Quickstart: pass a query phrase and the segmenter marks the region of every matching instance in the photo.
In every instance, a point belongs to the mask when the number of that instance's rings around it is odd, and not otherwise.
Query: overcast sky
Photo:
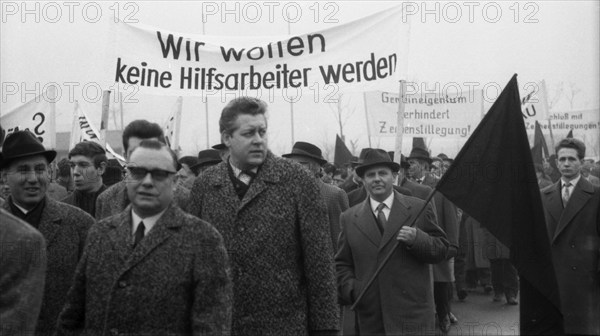
[[[69,131],[74,99],[79,99],[92,119],[99,120],[99,105],[94,83],[102,83],[112,69],[106,66],[110,53],[110,26],[112,15],[118,11],[120,17],[168,30],[215,35],[258,36],[296,34],[322,29],[353,20],[399,4],[396,2],[309,2],[275,5],[271,2],[229,2],[222,8],[222,2],[80,2],[70,6],[65,2],[42,3],[2,1],[2,16],[0,35],[2,98],[0,112],[4,113],[32,98],[33,94],[23,97],[24,89],[32,91],[51,82],[60,83],[63,94],[57,105],[57,126],[59,131]],[[498,83],[503,87],[514,73],[518,73],[523,96],[525,83],[545,80],[554,111],[566,111],[572,108],[568,98],[573,86],[577,93],[573,102],[573,109],[597,108],[599,104],[599,1],[467,2],[405,2],[406,18],[410,25],[406,79],[430,88],[455,83]],[[219,142],[218,119],[223,103],[218,99],[209,102],[208,128],[209,132],[207,141],[205,106],[199,98],[186,97],[183,103],[184,140],[181,144],[184,153],[191,154]],[[323,148],[334,142],[337,126],[329,105],[324,103],[302,102],[294,106],[294,140],[310,141]],[[292,143],[290,127],[290,106],[282,99],[275,99],[270,108],[270,144],[276,154],[289,152]],[[138,104],[125,104],[125,123],[138,117],[162,123],[174,104],[176,97],[140,95]],[[344,131],[349,139],[357,141],[359,149],[368,145],[362,95],[346,95],[341,102],[354,112]],[[454,156],[461,144],[460,140],[429,139],[433,154],[442,151]],[[393,138],[372,138],[371,146],[393,150]],[[291,15],[301,7],[301,15],[289,25],[282,10],[285,6]],[[7,94],[6,88],[17,83],[20,94]],[[410,151],[410,138],[405,141],[404,151]],[[74,87],[73,94],[69,94],[69,86]],[[262,16],[256,17],[257,9],[262,12]],[[222,16],[226,8],[231,13]]]

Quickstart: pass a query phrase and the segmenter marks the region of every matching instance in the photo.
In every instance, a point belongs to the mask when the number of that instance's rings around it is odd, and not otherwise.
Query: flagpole
[[[123,113],[123,103],[122,94],[123,93],[119,92],[119,100],[120,118],[120,128],[122,132],[124,128]]]
[[[173,135],[172,149],[177,153],[178,153],[179,147],[180,127],[182,110],[183,99],[182,95],[177,98],[176,104],[176,108],[174,124]]]
[[[108,122],[109,111],[110,103],[110,97],[111,91],[107,90],[104,90],[102,96],[102,110],[100,126],[100,143],[104,148],[106,144]]]
[[[366,92],[363,92],[364,107],[366,120],[367,130],[368,138],[369,148],[372,148],[371,139],[371,132],[369,120],[368,111],[367,101]]]
[[[547,118],[549,131],[552,149],[554,149],[555,145],[554,137],[553,135],[551,122],[549,112],[550,114],[549,108],[545,80],[542,80],[541,87],[542,85],[542,89],[544,92],[544,100],[545,110],[546,110],[548,114]]]
[[[49,125],[48,129],[56,134],[56,85],[51,85],[48,89],[48,97],[50,101],[49,108],[50,109],[49,114]],[[50,137],[50,141],[49,148],[56,148],[56,135]]]
[[[205,95],[204,100],[205,110],[205,114],[206,134],[206,149],[211,148],[211,146],[209,138],[209,129],[210,131],[209,122],[209,111],[208,100],[208,96]],[[202,35],[205,35],[205,23],[203,19],[202,22]],[[219,143],[221,142],[220,140]]]
[[[390,249],[388,253],[379,265],[369,280],[363,288],[355,301],[351,307],[351,310],[354,310],[368,289],[372,284],[396,250],[400,244],[399,240],[395,239],[394,246]],[[420,210],[417,215],[413,217],[408,227],[413,227],[418,219],[426,208],[436,191],[435,187],[429,194]],[[394,238],[398,236],[399,232],[403,226],[394,234]],[[395,159],[397,155],[395,153],[394,157]]]
[[[406,91],[406,80],[400,80],[399,97],[399,101],[397,117],[396,137],[395,146],[395,150],[394,161],[400,164],[401,162],[402,145],[403,139],[404,112],[405,110],[404,96]]]
[[[290,100],[290,112],[291,132],[291,136],[292,148],[295,142],[294,129],[294,107],[293,100],[294,99]],[[291,34],[291,24],[289,20],[287,21],[288,35],[288,39]]]

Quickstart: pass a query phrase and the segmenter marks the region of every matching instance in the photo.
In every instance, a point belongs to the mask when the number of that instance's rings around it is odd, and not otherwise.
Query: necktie
[[[571,184],[572,183],[568,182],[564,185],[563,190],[562,197],[563,203],[563,207],[566,207],[570,197],[570,188]]]
[[[239,176],[239,180],[243,182],[244,184],[249,185],[253,178],[256,177],[256,173],[250,170],[242,170]]]
[[[144,221],[140,222],[135,232],[134,239],[134,247],[143,239],[145,232],[145,226],[143,222]]]
[[[376,209],[378,213],[377,216],[377,221],[378,227],[381,233],[383,234],[385,227],[387,221],[384,212],[383,214],[383,209],[387,206],[383,203],[380,203],[377,207]]]

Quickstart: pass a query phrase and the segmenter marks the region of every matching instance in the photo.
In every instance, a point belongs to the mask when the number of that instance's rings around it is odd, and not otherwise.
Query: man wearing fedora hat
[[[385,151],[378,149],[367,151],[363,163],[357,167],[356,172],[363,180],[369,196],[366,200],[343,213],[340,221],[342,227],[336,257],[336,267],[338,279],[338,294],[343,304],[353,304],[379,265],[377,261],[383,259],[388,253],[392,252],[390,259],[356,306],[358,328],[361,335],[378,335],[435,334],[434,307],[432,281],[430,265],[445,260],[448,246],[445,234],[436,224],[436,219],[432,205],[414,197],[401,195],[393,189],[394,175],[400,168],[399,164],[392,161]],[[394,239],[398,240],[399,245],[395,248]],[[415,217],[414,226],[408,226]],[[417,218],[422,207],[426,208]]]
[[[340,186],[347,194],[354,190],[359,188],[362,184],[360,177],[358,177],[355,171],[356,167],[361,164],[367,151],[368,151],[372,148],[362,148],[359,157],[356,158],[349,162],[349,167],[348,176],[344,182]]]
[[[222,157],[220,151],[216,149],[208,149],[198,152],[198,159],[195,165],[191,166],[193,172],[197,177],[201,173],[208,168],[217,164],[222,161]]]
[[[4,142],[0,159],[0,168],[2,172],[2,177],[10,187],[11,194],[3,206],[5,210],[28,223],[40,231],[46,240],[47,244],[47,261],[46,280],[42,305],[36,329],[36,335],[44,335],[51,334],[54,330],[58,315],[65,302],[65,298],[79,259],[82,253],[88,228],[95,222],[92,217],[79,208],[59,202],[47,196],[46,192],[49,181],[48,167],[56,156],[56,151],[46,149],[30,131],[18,131],[8,136]]]
[[[365,188],[364,184],[360,183],[362,184],[356,189],[352,191],[348,194],[349,203],[350,207],[360,203],[367,198],[367,192]],[[409,196],[413,196],[412,191],[402,186],[394,185],[393,188],[397,191],[404,195]],[[387,153],[393,162],[393,151]],[[394,173],[394,179],[396,180],[397,173]]]
[[[433,161],[431,158],[429,153],[426,149],[418,147],[414,147],[411,151],[410,155],[407,159],[410,165],[409,170],[409,177],[414,181],[420,184],[423,184],[434,188],[439,180],[434,175],[430,173],[430,167]]]
[[[348,197],[342,189],[325,183],[319,178],[321,167],[327,162],[322,156],[322,151],[316,146],[306,142],[297,142],[293,145],[292,152],[281,156],[300,164],[316,181],[327,207],[331,238],[335,253],[337,244],[337,240],[340,231],[339,226],[339,218],[342,212],[349,208]]]
[[[448,333],[451,323],[450,306],[450,295],[455,277],[454,278],[453,257],[457,255],[458,247],[458,236],[459,226],[457,209],[445,196],[440,193],[435,193],[432,201],[434,205],[435,210],[439,227],[443,229],[447,236],[449,243],[448,254],[444,260],[433,265],[434,287],[434,295],[439,327],[443,333]],[[419,184],[434,188],[440,180],[428,171],[433,161],[430,156],[428,151],[420,147],[414,147],[409,155],[408,160],[410,165],[409,172],[414,181]]]
[[[198,158],[194,156],[182,156],[178,161],[180,168],[177,172],[176,176],[177,178],[177,184],[186,188],[189,189],[193,186],[193,182],[196,176],[191,167],[198,163]]]

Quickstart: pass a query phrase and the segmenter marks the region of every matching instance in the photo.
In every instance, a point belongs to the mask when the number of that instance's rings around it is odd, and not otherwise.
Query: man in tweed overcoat
[[[231,323],[231,283],[229,275],[227,256],[221,235],[210,224],[184,212],[172,202],[177,160],[174,153],[163,144],[155,140],[144,140],[131,154],[128,166],[127,188],[131,204],[121,213],[101,221],[90,230],[83,257],[77,269],[73,285],[69,292],[67,303],[59,319],[59,335],[82,331],[87,335],[114,335],[118,334],[137,335],[228,335]]]
[[[139,144],[142,140],[149,139],[153,139],[165,143],[165,139],[163,131],[159,125],[155,123],[151,123],[146,120],[135,120],[128,124],[123,131],[122,138],[124,154],[126,160],[131,153]],[[119,213],[123,211],[130,203],[127,193],[126,186],[126,181],[123,180],[111,186],[99,195],[96,201],[95,212],[95,219],[100,220]],[[187,211],[187,204],[190,192],[189,189],[182,186],[177,186],[175,190],[174,200],[177,205],[185,211]]]
[[[56,157],[56,151],[46,149],[30,131],[19,131],[8,136],[3,146],[0,167],[3,177],[10,187],[11,195],[6,202],[2,205],[4,209],[33,226],[42,233],[46,241],[47,264],[45,285],[43,299],[36,330],[36,335],[49,335],[54,331],[58,316],[64,304],[66,295],[83,249],[88,229],[94,223],[94,219],[81,209],[56,201],[47,196],[46,192],[49,181],[48,165]]]
[[[281,158],[276,157],[268,150],[266,133],[267,129],[266,104],[258,99],[242,97],[230,102],[223,110],[220,121],[220,129],[223,142],[229,149],[230,155],[228,160],[208,169],[197,178],[192,189],[190,204],[192,214],[213,224],[223,236],[231,259],[234,295],[232,334],[248,336],[261,335],[302,335],[335,334],[339,328],[339,310],[337,302],[331,243],[325,206],[316,183],[299,166]]]

